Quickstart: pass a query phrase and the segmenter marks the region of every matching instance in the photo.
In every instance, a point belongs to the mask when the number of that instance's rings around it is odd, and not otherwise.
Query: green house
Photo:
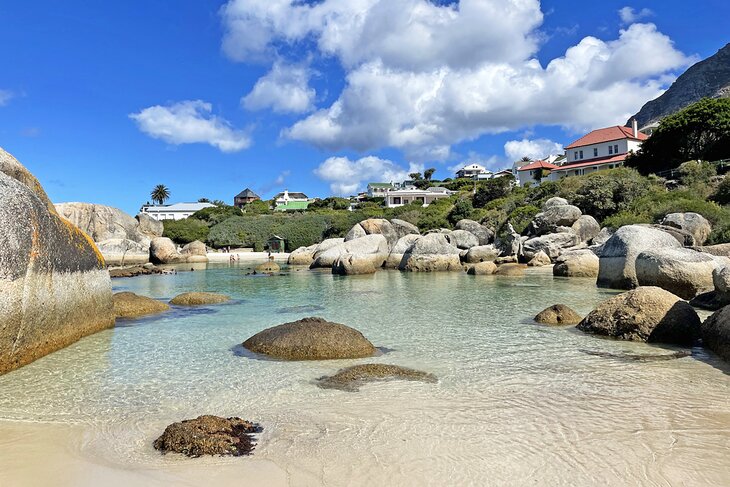
[[[280,253],[285,251],[285,239],[277,235],[272,235],[267,242],[267,248],[270,252],[275,253]]]

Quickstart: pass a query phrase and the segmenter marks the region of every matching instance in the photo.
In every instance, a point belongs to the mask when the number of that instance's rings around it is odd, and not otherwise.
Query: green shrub
[[[447,218],[447,217],[453,206],[455,197],[445,198],[436,200],[427,207],[423,207],[419,218],[417,224],[422,233],[432,229],[445,228],[451,228]]]
[[[163,220],[164,227],[163,236],[171,239],[178,244],[186,244],[196,240],[205,242],[208,237],[209,231],[208,225],[203,221],[191,218],[179,220]]]
[[[689,161],[679,165],[680,179],[680,183],[685,186],[701,190],[707,187],[712,177],[717,175],[717,171],[714,165],[707,162]]]
[[[730,178],[725,177],[719,185],[715,191],[710,197],[710,201],[711,200],[719,204],[724,205],[730,204]]]
[[[222,205],[202,209],[194,213],[190,218],[206,222],[211,227],[229,218],[242,215],[242,210],[234,206]]]
[[[512,183],[514,182],[514,178],[510,177],[499,177],[484,181],[479,183],[473,198],[473,206],[476,208],[483,208],[490,202],[494,200],[506,197],[512,190]]]
[[[508,221],[512,224],[515,230],[519,233],[523,233],[529,224],[534,218],[536,214],[540,212],[540,209],[532,205],[528,205],[517,208],[510,213],[503,224],[504,224]]]
[[[464,219],[471,218],[474,209],[470,200],[465,198],[461,198],[454,205],[449,212],[447,216],[447,220],[451,225],[455,225],[458,221]]]

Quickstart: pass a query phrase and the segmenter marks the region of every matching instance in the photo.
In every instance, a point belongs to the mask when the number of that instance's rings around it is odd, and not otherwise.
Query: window
[[[596,157],[598,156],[598,148],[594,148],[593,151],[593,156]]]
[[[578,151],[575,151],[574,154],[574,159],[578,159]]]
[[[579,152],[580,159],[583,159],[584,155],[583,156],[583,152],[581,149]]]
[[[424,202],[425,204],[425,198],[423,197],[417,197],[416,196],[415,201],[417,201],[423,204]]]
[[[393,197],[392,202],[394,204],[401,204],[401,198],[399,197]]]
[[[404,197],[403,202],[404,205],[409,203],[409,199],[405,198]]]
[[[613,154],[613,148],[614,147],[610,146],[609,145],[608,150],[609,155]]]
[[[614,144],[614,153],[617,154],[619,153],[618,147],[617,143],[615,146]]]

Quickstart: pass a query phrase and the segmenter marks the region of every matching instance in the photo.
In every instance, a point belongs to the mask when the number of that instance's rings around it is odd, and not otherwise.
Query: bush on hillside
[[[476,208],[482,208],[492,201],[507,196],[512,190],[512,185],[514,181],[514,178],[508,177],[497,177],[499,178],[490,179],[479,183],[473,198],[473,206]]]
[[[242,210],[234,206],[224,205],[205,208],[194,213],[190,218],[199,220],[205,222],[211,227],[231,217],[242,215]]]
[[[164,227],[163,236],[172,239],[175,243],[182,244],[186,244],[197,240],[205,242],[209,233],[209,228],[207,224],[201,220],[190,218],[179,220],[163,220]]]
[[[261,214],[268,214],[272,212],[272,208],[273,202],[271,201],[255,200],[248,203],[241,210],[246,214],[256,215]]]
[[[429,230],[444,228],[451,228],[447,218],[454,204],[454,197],[450,198],[444,198],[436,200],[428,206],[421,209],[421,213],[418,220],[417,225],[420,231],[424,233]]]
[[[335,210],[345,210],[349,209],[350,205],[349,199],[338,197],[327,197],[329,198],[320,199],[316,200],[309,205],[307,209],[310,210],[320,210],[324,209]]]
[[[466,219],[471,219],[474,208],[471,201],[466,198],[461,198],[456,202],[447,215],[447,220],[452,226],[456,224],[459,220]]]
[[[710,200],[722,205],[730,204],[730,178],[725,177],[710,197]]]

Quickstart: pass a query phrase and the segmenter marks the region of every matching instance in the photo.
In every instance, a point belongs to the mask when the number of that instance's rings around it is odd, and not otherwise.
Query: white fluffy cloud
[[[237,152],[250,146],[251,141],[246,131],[234,129],[229,122],[222,118],[212,114],[212,104],[199,100],[187,100],[164,106],[157,105],[146,108],[137,113],[128,115],[137,123],[140,130],[150,136],[175,145],[197,143],[205,143],[215,147],[224,152]]]
[[[553,154],[561,154],[564,152],[562,144],[554,142],[548,139],[524,139],[520,140],[512,140],[505,143],[504,148],[506,157],[510,161],[516,161],[526,156],[532,159],[538,159]]]
[[[618,12],[622,22],[625,24],[631,24],[647,17],[649,17],[654,14],[650,9],[644,8],[638,11],[631,7],[628,6],[621,8]]]
[[[385,147],[397,147],[416,160],[418,154],[449,154],[450,145],[480,136],[542,125],[555,125],[579,131],[621,123],[648,101],[660,95],[674,71],[690,62],[655,25],[632,23],[611,41],[588,36],[543,67],[537,59],[543,17],[538,0],[463,0],[446,4],[427,0],[321,0],[315,3],[296,0],[230,0],[221,10],[225,31],[223,49],[233,60],[256,61],[301,51],[300,46],[315,46],[315,51],[300,54],[305,59],[313,55],[338,61],[346,73],[345,85],[338,98],[327,107],[320,108],[281,132],[284,138],[304,141],[328,150],[351,149],[365,151]],[[638,20],[649,12],[621,9],[623,19]]]
[[[8,90],[0,89],[0,106],[5,106],[13,97],[14,99],[14,94],[12,91]]]
[[[249,94],[242,98],[241,103],[247,110],[257,110],[269,108],[278,113],[302,113],[311,111],[316,93],[314,89],[309,87],[310,71],[304,66],[292,66],[277,62],[267,74],[259,79]]]
[[[355,160],[351,160],[346,157],[332,157],[327,159],[316,168],[314,172],[319,178],[330,183],[330,188],[334,194],[343,195],[353,194],[362,189],[370,182],[398,182],[408,179],[408,174],[414,172],[423,172],[423,166],[412,164],[406,169],[388,160],[372,156],[368,156]]]

